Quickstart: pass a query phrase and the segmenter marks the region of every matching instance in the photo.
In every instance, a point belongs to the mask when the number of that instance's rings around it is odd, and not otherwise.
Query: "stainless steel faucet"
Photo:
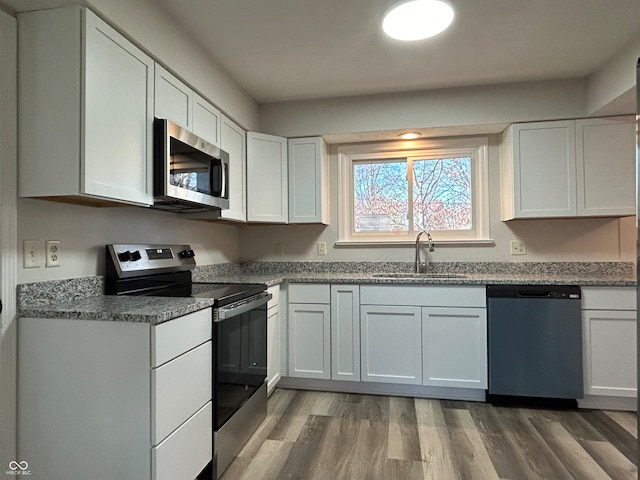
[[[420,239],[423,234],[427,234],[428,244],[428,251],[431,252],[435,251],[435,246],[434,248],[433,240],[431,235],[428,231],[422,230],[417,234],[415,245],[415,273],[421,273],[422,267],[421,269],[420,252]],[[426,264],[425,269],[426,271]]]

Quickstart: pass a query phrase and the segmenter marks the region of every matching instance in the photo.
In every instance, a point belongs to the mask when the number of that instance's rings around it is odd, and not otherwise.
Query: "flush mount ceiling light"
[[[452,22],[454,15],[453,7],[444,0],[403,0],[393,5],[387,12],[384,17],[382,26],[385,33],[392,38],[405,41],[413,41],[428,38],[436,35],[448,27]]]
[[[401,134],[399,137],[404,140],[410,140],[415,139],[421,136],[421,134],[416,132],[408,132]]]

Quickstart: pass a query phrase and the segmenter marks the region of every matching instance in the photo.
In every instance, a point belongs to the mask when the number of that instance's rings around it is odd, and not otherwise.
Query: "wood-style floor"
[[[561,480],[566,479],[637,479],[637,418],[635,413],[591,410],[555,410],[493,406],[485,403],[303,391],[277,389],[269,399],[267,418],[224,474],[222,480],[296,479],[401,480],[424,479],[440,480],[537,479]]]

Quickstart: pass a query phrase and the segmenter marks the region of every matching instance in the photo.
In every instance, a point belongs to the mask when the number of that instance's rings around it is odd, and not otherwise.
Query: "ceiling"
[[[640,38],[640,0],[450,0],[457,13],[451,28],[434,38],[410,43],[399,42],[385,37],[380,26],[382,15],[395,0],[154,0],[154,4],[163,6],[189,36],[207,50],[251,96],[261,103],[426,90],[430,89],[501,83],[586,77],[601,67],[628,43]],[[8,7],[17,11],[78,2],[63,0],[0,0]]]
[[[627,44],[640,36],[640,0],[451,0],[457,14],[450,29],[431,39],[410,43],[395,41],[385,37],[380,25],[383,14],[395,0],[155,0],[166,8],[193,38],[208,50],[253,97],[261,103],[421,90],[486,84],[585,77],[597,70]]]

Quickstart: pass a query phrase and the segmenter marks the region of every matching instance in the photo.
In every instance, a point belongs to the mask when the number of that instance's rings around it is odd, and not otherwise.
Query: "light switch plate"
[[[44,246],[42,240],[24,240],[23,245],[23,265],[25,269],[30,268],[39,268],[43,266],[44,262]]]
[[[511,255],[526,255],[527,251],[526,249],[526,245],[523,241],[517,240],[511,240],[510,243],[510,249]]]

